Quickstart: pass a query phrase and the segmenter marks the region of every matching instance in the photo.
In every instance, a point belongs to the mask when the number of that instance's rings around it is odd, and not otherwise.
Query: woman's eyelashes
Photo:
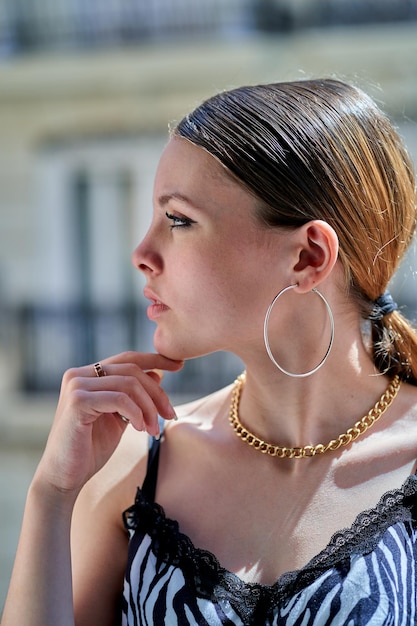
[[[195,224],[195,221],[189,218],[172,214],[171,214],[167,212],[165,214],[168,219],[172,222],[170,226],[171,229],[176,228],[184,228],[189,227],[193,224]]]

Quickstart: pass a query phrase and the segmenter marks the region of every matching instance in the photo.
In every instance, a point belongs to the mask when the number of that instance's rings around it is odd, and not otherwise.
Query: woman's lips
[[[166,311],[170,308],[168,307],[162,303],[161,303],[157,301],[147,307],[147,315],[150,320],[154,321],[158,318]]]
[[[157,298],[157,296],[147,288],[144,289],[144,294],[147,299],[151,300],[152,304],[148,306],[147,311],[147,315],[150,320],[154,321],[158,318],[165,312],[170,308]]]

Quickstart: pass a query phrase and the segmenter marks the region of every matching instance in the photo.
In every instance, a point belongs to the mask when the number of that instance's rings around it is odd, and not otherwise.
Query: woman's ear
[[[328,277],[336,263],[338,256],[338,238],[335,231],[327,222],[320,220],[315,220],[307,223],[301,227],[296,231],[296,236],[298,248],[297,253],[297,260],[293,268],[294,281],[298,286],[298,291],[303,292],[309,291]]]

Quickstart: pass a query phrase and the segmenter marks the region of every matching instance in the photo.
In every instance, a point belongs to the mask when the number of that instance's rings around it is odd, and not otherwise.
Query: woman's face
[[[262,345],[262,328],[265,312],[275,293],[285,286],[286,280],[279,272],[279,259],[285,258],[285,233],[261,226],[255,219],[255,200],[251,195],[227,176],[219,163],[204,150],[179,137],[174,137],[169,142],[162,155],[157,171],[154,188],[154,211],[150,229],[133,254],[132,261],[144,274],[146,279],[145,296],[151,301],[147,316],[157,324],[154,339],[155,350],[169,357],[180,359],[191,358],[219,350],[229,350],[243,357],[245,345],[256,349]]]

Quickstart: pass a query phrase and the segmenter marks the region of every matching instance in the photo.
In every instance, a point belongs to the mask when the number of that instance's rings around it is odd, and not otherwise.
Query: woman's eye
[[[195,223],[194,221],[189,218],[185,217],[180,217],[176,215],[170,214],[166,211],[166,217],[172,222],[170,228],[171,226],[171,229],[175,228],[184,227],[188,227]]]

